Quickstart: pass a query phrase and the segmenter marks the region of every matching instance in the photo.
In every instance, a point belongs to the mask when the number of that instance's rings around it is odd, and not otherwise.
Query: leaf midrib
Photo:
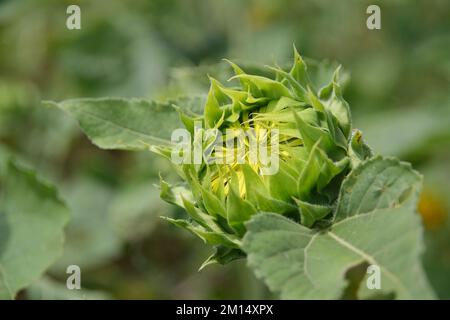
[[[360,256],[367,261],[373,265],[377,265],[384,271],[386,275],[399,285],[400,288],[407,293],[409,293],[409,291],[404,285],[402,281],[386,267],[378,262],[374,257],[366,253],[362,250],[354,246],[331,231],[327,231],[327,235],[334,239],[337,243],[341,245]]]

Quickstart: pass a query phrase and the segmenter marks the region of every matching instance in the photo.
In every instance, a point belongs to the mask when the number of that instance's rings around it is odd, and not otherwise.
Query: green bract
[[[177,225],[191,231],[208,243],[233,248],[240,248],[240,239],[246,231],[244,223],[257,213],[264,211],[278,213],[289,217],[310,228],[318,221],[326,221],[332,210],[342,180],[351,168],[370,155],[370,149],[362,142],[360,132],[356,131],[351,138],[351,118],[348,104],[343,98],[338,78],[339,67],[335,72],[329,84],[322,88],[316,88],[309,78],[305,62],[295,49],[294,63],[289,72],[277,67],[268,67],[275,73],[273,78],[247,74],[239,67],[230,61],[236,75],[230,80],[239,80],[239,87],[226,87],[211,77],[211,84],[202,115],[189,114],[178,107],[180,118],[191,135],[191,147],[201,144],[210,153],[204,155],[200,164],[183,163],[176,166],[187,186],[172,186],[161,179],[161,197],[167,201],[183,207],[191,217],[190,221],[167,219]],[[278,166],[275,173],[265,175],[260,164],[251,162],[248,147],[251,138],[245,137],[242,145],[237,144],[236,133],[251,130],[257,139],[277,131],[277,148],[268,149],[278,157]],[[215,163],[207,162],[227,152],[236,155],[241,150],[245,155],[239,163],[237,157],[230,163]],[[151,149],[170,158],[174,147],[155,147]],[[211,151],[212,142],[221,134],[225,138]],[[199,122],[202,129],[195,132],[195,127]],[[230,147],[226,142],[236,140]]]

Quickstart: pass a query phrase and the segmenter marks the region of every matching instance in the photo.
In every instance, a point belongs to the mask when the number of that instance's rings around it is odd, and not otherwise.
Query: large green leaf
[[[393,158],[382,158],[378,156],[365,162],[363,166],[357,167],[343,182],[334,221],[339,221],[354,215],[365,213],[381,208],[387,208],[397,206],[414,196],[418,193],[421,187],[421,177],[416,171],[412,170],[411,165]]]
[[[41,180],[31,171],[16,165],[12,162],[8,162],[0,183],[1,196],[0,201],[0,299],[14,299],[17,292],[37,280],[62,252],[64,235],[63,229],[68,219],[68,212],[64,204],[59,198],[55,189]]]
[[[173,129],[185,128],[179,119],[179,115],[173,105],[177,106],[182,110],[188,110],[195,113],[201,112],[202,106],[202,98],[187,98],[161,103],[155,101],[138,99],[107,98],[91,99],[91,98],[67,100],[59,103],[47,101],[44,105],[56,106],[68,112],[77,119],[82,129],[95,145],[104,149],[144,150],[153,145],[169,145]]]
[[[264,279],[270,289],[281,293],[281,298],[292,299],[333,299],[340,298],[347,284],[345,273],[353,267],[365,263],[379,266],[381,273],[381,289],[373,293],[394,293],[397,299],[407,299],[434,298],[433,294],[423,273],[419,257],[422,250],[422,231],[420,219],[414,208],[421,179],[410,167],[396,160],[390,159],[376,158],[365,162],[350,174],[343,184],[335,223],[329,228],[322,230],[312,230],[275,213],[263,213],[256,215],[247,225],[248,231],[243,241],[243,248],[248,255],[248,265],[254,269],[257,276]],[[411,191],[404,193],[407,184]],[[371,197],[378,194],[377,202]]]

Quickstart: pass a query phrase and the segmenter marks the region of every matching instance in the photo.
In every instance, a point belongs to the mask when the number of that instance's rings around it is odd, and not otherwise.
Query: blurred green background
[[[345,1],[233,0],[97,0],[75,1],[47,0],[0,0],[0,147],[11,152],[56,184],[71,210],[72,218],[66,230],[66,242],[64,254],[43,278],[19,295],[22,299],[66,298],[164,299],[273,298],[241,260],[226,266],[212,266],[197,273],[198,266],[211,253],[198,239],[161,221],[160,215],[181,215],[180,211],[159,199],[159,192],[155,185],[159,173],[168,178],[174,174],[165,161],[148,154],[99,150],[84,137],[74,121],[60,111],[43,107],[40,100],[60,100],[79,97],[123,96],[167,99],[188,94],[205,94],[208,86],[206,74],[217,74],[228,68],[220,61],[224,57],[250,64],[275,62],[283,64],[291,60],[293,42],[304,56],[342,64],[349,78],[346,82],[345,96],[352,109],[355,126],[361,129],[376,153],[397,156],[412,163],[426,178],[419,208],[424,220],[426,247],[424,263],[429,278],[440,299],[450,297],[450,0]],[[75,293],[65,289],[66,267],[71,264],[80,265],[83,291]],[[382,30],[366,29],[366,9],[369,4],[378,4],[381,8]],[[66,9],[71,3],[81,6],[82,30],[66,29]]]

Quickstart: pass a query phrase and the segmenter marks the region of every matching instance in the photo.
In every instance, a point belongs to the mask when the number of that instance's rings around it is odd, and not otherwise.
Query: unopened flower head
[[[321,88],[316,88],[309,78],[306,63],[294,49],[294,63],[289,71],[276,67],[268,67],[274,73],[272,78],[248,74],[237,65],[228,60],[236,75],[230,79],[239,84],[237,87],[228,87],[213,78],[202,115],[188,114],[179,110],[181,119],[185,126],[185,131],[175,132],[172,138],[177,144],[169,150],[159,151],[172,159],[187,188],[180,185],[172,186],[161,180],[162,197],[168,201],[184,207],[192,219],[192,223],[173,222],[192,231],[208,242],[233,247],[245,232],[245,223],[251,216],[260,212],[274,212],[288,216],[309,227],[330,214],[332,206],[343,178],[353,164],[363,157],[364,148],[358,131],[352,137],[349,107],[343,98],[338,78],[339,67],[335,72],[329,84]]]

